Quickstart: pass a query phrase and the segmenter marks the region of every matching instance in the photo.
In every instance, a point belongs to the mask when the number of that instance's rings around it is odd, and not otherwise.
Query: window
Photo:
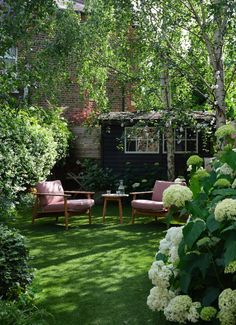
[[[175,153],[189,153],[189,152],[193,153],[197,153],[198,151],[198,132],[189,128],[182,129],[184,128],[180,128],[175,130]],[[165,135],[163,135],[163,152],[166,153],[167,151],[166,140]]]
[[[152,127],[126,127],[125,130],[125,153],[159,153],[159,133],[156,128]]]

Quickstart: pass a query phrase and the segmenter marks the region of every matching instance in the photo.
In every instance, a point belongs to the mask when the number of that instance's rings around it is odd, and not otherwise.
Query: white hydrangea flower
[[[166,255],[168,255],[171,245],[171,243],[169,240],[168,242],[166,238],[165,238],[161,240],[159,246],[159,253]]]
[[[163,193],[163,201],[164,207],[172,207],[170,206],[182,207],[184,206],[186,201],[190,201],[192,199],[193,195],[192,191],[188,188],[188,187],[177,184],[176,184],[169,186]]]
[[[169,260],[173,265],[177,265],[179,262],[178,246],[172,246],[169,253],[170,257],[169,255]]]
[[[224,273],[228,274],[226,273],[231,273],[231,274],[236,272],[236,260],[235,260],[231,262],[230,261],[229,265],[226,266],[224,272]]]
[[[150,293],[147,299],[147,304],[150,309],[154,311],[160,311],[164,310],[165,307],[167,307],[171,299],[172,299],[175,297],[175,293],[173,291],[166,289],[160,288],[156,286],[150,290]]]
[[[192,165],[189,165],[187,169],[187,171],[190,171],[191,173],[192,169]]]
[[[226,288],[228,289],[223,290],[219,296],[218,301],[218,303],[220,310],[226,310],[230,312],[231,311],[236,314],[236,290],[232,290],[231,288]]]
[[[131,187],[136,188],[140,186],[140,183],[135,183],[131,185],[133,186]]]
[[[234,189],[236,188],[236,178],[235,178],[231,186],[232,186],[233,190]]]
[[[221,222],[224,220],[236,220],[236,200],[234,199],[228,198],[230,199],[225,199],[221,201],[216,205],[215,210],[215,219],[220,222]]]
[[[179,244],[181,241],[183,237],[183,233],[182,232],[183,226],[179,227],[172,227],[167,230],[166,239],[166,240],[171,242],[171,243],[175,245],[179,245]]]
[[[216,171],[220,173],[220,174],[232,176],[234,175],[234,170],[226,163],[224,163],[221,167],[217,168],[217,170]]]
[[[182,232],[183,226],[179,227],[173,227],[169,228],[166,234],[165,238],[160,241],[159,249],[158,253],[159,253],[163,254],[169,258],[169,262],[174,265],[177,265],[179,261],[178,250],[179,245],[183,237],[183,233]]]
[[[193,302],[192,306],[190,308],[189,313],[187,317],[190,322],[194,323],[198,322],[200,314],[199,316],[198,308],[199,310],[201,306],[200,302]]]
[[[217,318],[219,318],[220,322],[221,325],[235,325],[236,323],[236,318],[232,312],[228,312],[227,310],[222,310],[218,313]]]
[[[184,324],[189,320],[194,321],[192,322],[197,322],[199,317],[197,310],[199,303],[193,303],[191,297],[187,295],[180,295],[175,297],[170,301],[168,305],[164,310],[164,314],[167,320],[174,322],[181,323],[179,324]]]
[[[164,288],[168,288],[170,284],[169,282],[171,277],[173,274],[173,265],[169,264],[170,265],[164,265],[166,264],[162,261],[161,260],[153,262],[153,263],[148,273],[150,281],[151,280],[152,280],[152,284],[164,289]]]

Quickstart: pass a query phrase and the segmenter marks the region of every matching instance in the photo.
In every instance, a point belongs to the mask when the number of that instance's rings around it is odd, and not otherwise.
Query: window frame
[[[140,127],[126,126],[124,132],[124,153],[127,154],[159,154],[160,152],[160,133],[161,132],[157,131],[157,141],[156,139],[157,147],[157,151],[137,151],[137,144],[139,139],[140,141],[140,137],[137,137],[137,136],[131,139],[135,141],[135,151],[129,151],[127,150],[128,146],[127,144],[128,140],[127,135],[127,130],[130,129],[139,129],[143,130],[144,128],[145,127]],[[148,139],[142,138],[143,142],[144,141],[146,140],[146,144],[148,147],[148,143],[152,138],[146,138]],[[156,129],[156,127],[153,127],[145,126],[149,129]]]
[[[196,131],[196,137],[195,139],[191,139],[187,137],[187,130],[191,128],[189,127],[185,127],[184,130],[184,138],[180,141],[184,141],[185,149],[184,151],[177,151],[176,148],[176,130],[174,130],[174,141],[175,145],[174,152],[176,154],[196,153],[200,152],[199,151],[199,148],[198,143],[199,143],[198,139],[198,135],[199,135],[198,131]],[[196,146],[196,150],[194,151],[190,151],[186,150],[187,148],[188,141],[195,141]],[[163,153],[165,154],[168,152],[165,149],[165,145],[166,139],[165,135],[163,132],[162,143]]]

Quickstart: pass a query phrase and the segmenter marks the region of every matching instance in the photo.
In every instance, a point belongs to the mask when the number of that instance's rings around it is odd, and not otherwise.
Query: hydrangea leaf
[[[220,223],[215,220],[214,214],[211,214],[207,219],[206,224],[208,229],[211,233],[219,229],[220,227]]]
[[[214,196],[221,195],[223,197],[229,197],[236,196],[236,191],[235,189],[227,188],[225,189],[217,189],[212,192],[213,197]]]
[[[202,302],[203,306],[210,306],[218,297],[220,292],[219,288],[215,287],[207,287],[205,291],[204,298],[203,296]]]
[[[209,253],[201,254],[196,254],[192,252],[190,253],[192,254],[188,254],[183,257],[181,263],[180,280],[180,284],[181,290],[185,293],[187,293],[193,276],[196,276],[196,270],[199,270],[204,278],[205,278],[209,266],[211,261],[211,257]]]
[[[232,151],[227,151],[222,154],[221,160],[223,163],[227,163],[231,168],[235,170],[236,168],[236,152]]]
[[[236,222],[233,223],[233,224],[228,227],[224,228],[221,233],[222,233],[232,230],[236,230]]]
[[[204,221],[199,219],[199,220],[194,221],[187,223],[183,229],[184,240],[188,247],[191,248],[195,242],[205,230],[206,229],[206,225]]]
[[[225,250],[224,257],[225,265],[227,265],[232,261],[236,260],[236,235],[235,231],[229,236],[227,236],[227,239],[225,243]]]
[[[180,286],[181,290],[183,293],[187,293],[188,291],[189,285],[191,280],[191,276],[189,272],[185,271],[181,271],[180,274]]]

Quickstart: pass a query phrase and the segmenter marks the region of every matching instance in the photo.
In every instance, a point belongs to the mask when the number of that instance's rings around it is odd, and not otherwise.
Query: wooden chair
[[[136,192],[129,193],[134,196],[131,202],[132,210],[132,223],[133,225],[135,221],[135,217],[139,215],[145,215],[153,217],[157,220],[157,218],[163,218],[167,215],[168,209],[164,208],[162,200],[163,193],[165,189],[172,185],[177,183],[166,181],[161,181],[157,180],[152,191]],[[137,195],[143,195],[146,194],[152,194],[152,195],[151,199],[147,200],[148,199],[136,199]]]
[[[51,216],[55,216],[57,222],[59,216],[64,216],[65,222],[65,227],[68,231],[68,220],[70,216],[75,215],[87,214],[89,219],[89,224],[91,224],[91,209],[94,204],[94,200],[90,197],[95,193],[93,192],[81,191],[64,191],[60,180],[53,181],[47,181],[37,184],[36,189],[33,193],[36,197],[34,206],[33,211],[32,223],[34,224],[36,219]],[[82,195],[86,197],[85,199],[72,199],[72,196],[76,196],[78,195]]]

